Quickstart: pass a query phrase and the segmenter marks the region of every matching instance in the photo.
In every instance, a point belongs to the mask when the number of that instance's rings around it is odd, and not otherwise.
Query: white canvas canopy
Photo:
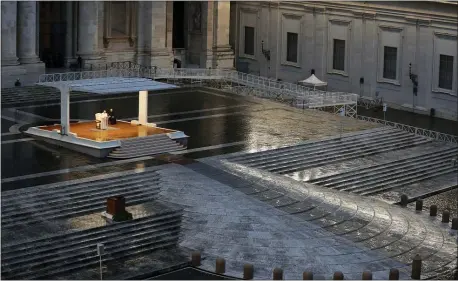
[[[313,74],[308,78],[304,80],[300,81],[299,82],[299,83],[310,86],[316,87],[323,86],[327,86],[327,82],[324,82],[320,80]]]

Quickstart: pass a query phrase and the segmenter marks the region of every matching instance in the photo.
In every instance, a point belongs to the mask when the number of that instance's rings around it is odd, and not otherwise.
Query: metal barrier
[[[441,141],[454,143],[458,143],[458,136],[451,135],[425,129],[411,126],[403,124],[393,122],[365,116],[358,115],[357,118],[361,120],[380,124],[393,127],[399,129],[422,136],[434,139]]]

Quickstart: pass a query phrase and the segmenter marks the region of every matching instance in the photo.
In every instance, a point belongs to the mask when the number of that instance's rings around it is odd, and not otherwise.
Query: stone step
[[[2,218],[2,227],[13,227],[19,225],[36,223],[49,220],[54,220],[67,218],[84,215],[100,211],[100,212],[106,209],[106,197],[105,197],[90,203],[71,208],[57,209],[52,209],[45,212],[41,212],[25,214],[21,217],[17,218],[10,217]],[[155,200],[160,191],[160,189],[146,192],[144,191],[133,195],[124,193],[125,194],[112,194],[115,195],[124,195],[126,198],[126,206],[130,206],[144,203]]]
[[[359,174],[354,174],[350,176],[346,176],[345,178],[340,178],[335,181],[328,180],[327,183],[320,185],[327,187],[333,187],[343,185],[350,183],[351,184],[357,182],[363,182],[367,181],[367,178],[374,179],[388,175],[392,175],[416,169],[421,169],[433,165],[437,163],[451,162],[453,155],[449,154],[444,155],[440,155],[432,156],[428,159],[420,159],[416,161],[404,162],[400,164],[395,163],[393,166],[388,163],[371,171],[365,171]]]
[[[145,185],[150,186],[157,185],[159,181],[158,175],[154,177],[139,179],[134,181],[130,181],[119,183],[114,184],[89,187],[85,188],[81,188],[74,191],[72,190],[66,193],[61,192],[54,194],[46,194],[46,196],[26,197],[20,197],[16,199],[10,199],[8,203],[4,208],[2,204],[2,214],[12,211],[17,210],[19,204],[20,206],[27,208],[41,205],[40,201],[41,202],[46,202],[46,204],[52,204],[69,201],[71,200],[82,199],[88,196],[92,196],[117,191],[121,191],[126,189],[139,188]]]
[[[12,206],[6,210],[2,210],[1,218],[4,219],[8,216],[14,217],[32,213],[37,210],[42,212],[48,209],[58,209],[64,206],[68,208],[72,206],[76,206],[93,201],[103,200],[115,194],[126,194],[134,195],[143,192],[143,190],[159,190],[157,183],[149,181],[141,184],[133,185],[123,185],[116,188],[112,186],[109,188],[104,187],[102,191],[94,192],[94,190],[88,191],[77,196],[70,194],[64,199],[57,199],[53,198],[43,199],[39,201],[26,202],[22,201],[17,201],[15,207],[11,208]]]
[[[440,169],[447,166],[451,167],[450,162],[444,163],[444,161],[438,160],[427,165],[423,167],[412,167],[412,168],[395,172],[393,171],[387,171],[387,173],[368,178],[368,179],[355,182],[349,182],[345,184],[341,184],[331,187],[334,189],[351,192],[351,191],[363,189],[370,185],[372,186],[383,183],[386,181],[390,181],[394,179],[402,178],[407,180],[408,179],[412,179],[422,174],[436,169]]]
[[[233,161],[244,164],[255,162],[260,160],[259,158],[265,159],[272,156],[281,155],[279,156],[289,155],[290,152],[294,152],[299,149],[305,149],[326,146],[324,145],[336,143],[340,145],[345,142],[350,140],[355,139],[355,140],[360,138],[365,139],[366,134],[364,135],[358,135],[354,136],[352,135],[347,138],[343,138],[335,137],[328,139],[316,141],[309,142],[292,146],[274,149],[273,150],[257,152],[249,154],[241,155],[235,158],[228,158],[228,160]],[[380,130],[375,132],[372,136],[376,136],[379,134],[384,134],[384,132],[398,132],[398,130],[394,130],[392,129],[388,130]]]
[[[158,234],[164,235],[171,231],[180,231],[181,217],[177,216],[167,221],[157,224],[146,225],[141,228],[130,229],[130,231],[121,233],[111,232],[106,236],[96,237],[86,240],[71,240],[62,244],[56,244],[52,247],[43,248],[24,253],[22,253],[6,258],[2,259],[2,267],[6,267],[11,271],[24,269],[24,267],[33,267],[43,265],[44,261],[47,263],[52,263],[64,260],[70,258],[74,258],[78,254],[90,252],[94,252],[94,246],[98,243],[104,243],[106,250],[119,245],[119,241],[128,237],[130,239],[134,237],[138,238],[145,237],[153,237]]]
[[[176,146],[166,147],[154,150],[147,150],[149,149],[143,150],[139,150],[134,152],[126,153],[112,153],[107,157],[122,159],[131,158],[148,155],[161,154],[170,152],[174,151],[185,150],[186,148],[180,145]]]
[[[423,161],[436,158],[442,157],[453,153],[458,151],[458,148],[454,147],[452,148],[435,150],[430,152],[419,154],[414,156],[391,161],[392,162],[373,165],[366,167],[358,167],[355,169],[348,170],[344,172],[321,177],[309,180],[307,182],[319,185],[324,185],[329,182],[335,182],[341,179],[351,178],[358,175],[385,169],[388,166],[394,168],[403,166],[407,163],[416,163],[414,161]]]
[[[22,189],[18,192],[17,190],[2,193],[2,207],[4,207],[3,204],[7,204],[9,200],[5,200],[3,203],[3,199],[10,198],[15,198],[13,199],[24,197],[33,198],[52,195],[53,197],[56,193],[65,193],[71,191],[81,190],[85,190],[101,186],[105,187],[113,183],[128,183],[132,181],[134,184],[137,179],[141,181],[143,180],[150,179],[159,178],[158,174],[154,172],[149,172],[147,173],[143,172],[141,173],[136,173],[131,175],[117,176],[112,177],[108,173],[109,178],[105,179],[99,179],[91,181],[77,182],[69,184],[61,185],[57,188],[55,186],[47,187],[35,187]]]
[[[51,247],[64,242],[76,239],[81,239],[82,240],[100,236],[105,236],[112,232],[120,232],[131,231],[128,229],[138,226],[148,225],[158,223],[162,221],[172,219],[178,215],[182,217],[184,212],[180,209],[162,209],[155,215],[146,216],[127,221],[111,224],[83,230],[76,232],[69,232],[50,235],[37,239],[10,243],[8,244],[2,243],[2,256],[9,257],[17,253],[26,253],[35,249]]]
[[[407,137],[407,135],[401,132],[396,132],[389,135],[383,135],[373,136],[369,139],[355,139],[350,142],[340,142],[318,145],[307,147],[303,147],[294,151],[291,151],[282,155],[278,155],[279,157],[284,158],[295,158],[302,157],[306,153],[319,153],[324,150],[326,151],[347,149],[352,148],[356,148],[373,143],[379,140],[389,141],[396,138]],[[269,158],[262,158],[255,161],[250,161],[251,166],[256,162],[260,162],[264,165],[275,164],[278,158],[276,157],[274,158],[270,156]]]
[[[354,143],[350,145],[345,143],[333,146],[325,146],[313,149],[309,149],[295,152],[294,154],[279,157],[270,161],[264,159],[262,162],[249,165],[252,167],[263,169],[269,169],[270,167],[274,167],[284,163],[289,163],[302,160],[305,157],[309,157],[312,155],[316,155],[320,156],[324,154],[328,154],[331,155],[337,152],[346,151],[357,151],[362,148],[366,148],[375,146],[379,146],[383,144],[387,144],[399,141],[415,139],[415,137],[408,135],[401,134],[403,135],[399,135],[381,138],[374,138],[370,140],[362,142]],[[282,160],[279,162],[279,158]]]
[[[418,141],[411,143],[402,145],[398,144],[394,144],[387,146],[383,149],[370,149],[360,153],[356,155],[354,152],[341,154],[340,155],[324,157],[323,159],[313,161],[312,163],[302,163],[293,167],[284,168],[274,171],[277,173],[284,174],[288,174],[300,171],[325,165],[344,161],[373,155],[398,149],[402,149],[424,144],[429,142],[432,140],[421,140],[423,141]]]
[[[456,172],[456,168],[449,167],[445,167],[440,169],[433,172],[424,173],[420,175],[414,179],[397,180],[387,183],[382,184],[358,191],[358,194],[367,196],[368,195],[373,195],[391,190],[395,188],[400,187],[425,180],[429,179],[449,173]]]
[[[430,142],[430,140],[416,140],[415,138],[407,137],[405,138],[384,142],[377,142],[355,149],[349,150],[344,148],[338,151],[344,153],[338,154],[334,151],[328,152],[324,151],[319,155],[303,159],[292,160],[286,163],[289,163],[282,166],[278,165],[267,170],[279,173],[289,173],[302,170],[310,166],[302,166],[308,163],[316,163],[318,160],[320,164],[332,162],[325,160],[338,159],[340,161],[344,159],[353,159],[368,155],[372,155],[392,150],[414,146],[425,143]],[[300,170],[296,168],[300,166]]]
[[[41,265],[23,270],[19,270],[12,272],[4,272],[2,277],[6,279],[49,279],[45,277],[50,277],[79,269],[99,264],[99,258],[96,253],[95,246],[93,244],[94,250],[81,254],[76,258],[69,259],[60,263],[54,263],[44,266]],[[151,251],[177,245],[179,238],[179,234],[172,235],[169,234],[165,235],[159,235],[156,237],[149,237],[137,240],[112,249],[105,249],[105,253],[103,257],[103,261],[106,262],[120,258],[124,258],[143,252],[151,252]]]

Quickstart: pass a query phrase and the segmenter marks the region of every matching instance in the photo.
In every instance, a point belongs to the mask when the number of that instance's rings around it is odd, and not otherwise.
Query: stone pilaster
[[[2,14],[1,23],[1,51],[2,57],[1,61],[3,66],[10,66],[19,64],[17,54],[17,8],[18,2],[10,1],[1,1],[1,16]]]
[[[30,64],[39,63],[40,60],[36,52],[36,43],[37,29],[36,25],[37,11],[37,2],[31,1],[19,1],[18,4],[18,47],[17,51],[20,63],[23,64]]]
[[[173,62],[171,44],[167,44],[167,2],[163,1],[153,1],[149,2],[141,1],[138,4],[137,45],[137,62],[143,65],[148,65],[162,67],[171,67]]]
[[[99,19],[99,10],[100,6],[97,1],[78,1],[79,6],[78,29],[78,50],[77,54],[82,57],[84,62],[97,61],[101,61],[101,54],[98,39],[99,41],[99,25],[98,27]]]
[[[66,4],[66,22],[67,20],[66,29],[66,40],[65,49],[65,63],[66,67],[69,67],[71,63],[73,63],[75,59],[74,55],[73,40],[74,21],[73,14],[74,16],[73,6],[73,2],[69,0]]]
[[[208,68],[234,68],[234,54],[229,43],[230,17],[230,1],[207,1],[203,6],[203,35],[203,49],[204,51],[201,56],[201,67]]]

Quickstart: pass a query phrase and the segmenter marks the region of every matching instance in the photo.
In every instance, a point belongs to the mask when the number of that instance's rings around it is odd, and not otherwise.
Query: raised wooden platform
[[[160,134],[171,133],[177,131],[155,127],[150,127],[142,125],[133,125],[128,122],[119,121],[114,125],[109,125],[108,130],[100,130],[96,129],[96,121],[88,121],[86,122],[70,123],[70,132],[78,135],[76,137],[88,139],[99,142],[119,140],[130,138],[142,137]],[[61,130],[61,124],[57,124],[55,125],[37,127],[40,129],[50,131],[57,130]]]

